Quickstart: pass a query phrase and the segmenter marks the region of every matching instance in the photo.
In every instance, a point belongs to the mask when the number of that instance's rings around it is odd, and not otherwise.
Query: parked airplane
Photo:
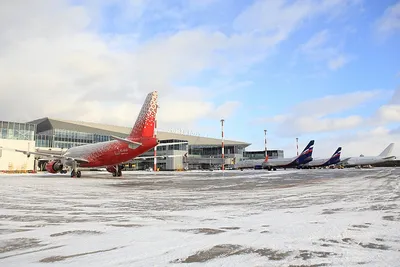
[[[307,163],[303,165],[302,164],[302,168],[309,168],[320,167],[324,167],[339,163],[340,161],[341,152],[342,148],[340,146],[336,151],[330,158],[318,159],[314,159],[310,162]]]
[[[392,160],[394,160],[397,158],[394,156],[390,156],[394,147],[394,143],[391,143],[382,153],[377,156],[368,156],[366,157],[362,155],[359,157],[350,157],[343,159],[340,163],[347,167],[361,166],[377,164],[377,163],[381,163]]]
[[[166,143],[160,144],[154,134],[156,114],[158,106],[157,101],[158,93],[155,91],[148,94],[130,134],[127,138],[123,138],[112,136],[114,140],[79,146],[70,148],[60,155],[49,154],[40,152],[33,152],[15,149],[12,150],[26,154],[28,157],[32,154],[43,156],[55,159],[47,163],[45,168],[50,173],[64,172],[63,170],[64,166],[72,166],[71,177],[81,177],[81,172],[77,167],[106,167],[106,170],[116,176],[122,176],[120,164],[135,158],[155,147],[173,145],[179,143]],[[164,156],[157,156],[160,158],[166,157]]]
[[[291,158],[284,158],[270,159],[269,160],[267,156],[265,160],[263,163],[263,168],[270,170],[272,169],[275,170],[278,168],[295,168],[300,166],[301,165],[306,164],[312,161],[313,160],[312,158],[313,148],[315,141],[313,140],[312,139],[302,152],[301,154],[295,157]]]
[[[287,158],[269,159],[267,155],[265,159],[257,159],[255,160],[245,159],[236,163],[234,167],[235,169],[258,168],[265,168],[270,170],[272,169],[276,170],[276,168],[281,167],[283,168],[296,167],[300,164],[306,164],[312,160],[312,154],[313,150],[314,140],[311,140],[301,154],[295,157],[291,158]]]

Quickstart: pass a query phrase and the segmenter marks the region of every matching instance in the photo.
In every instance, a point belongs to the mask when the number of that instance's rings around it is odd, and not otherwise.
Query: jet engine
[[[47,163],[45,167],[48,172],[51,173],[55,173],[60,172],[63,168],[63,166],[61,162],[59,161],[51,161]]]
[[[107,166],[106,170],[111,173],[115,173],[116,171],[116,167],[114,166]]]
[[[107,166],[106,169],[108,172],[112,173],[113,177],[120,176],[122,176],[122,174],[121,170],[124,169],[124,165],[119,165],[118,168],[118,173],[117,170],[116,166]]]

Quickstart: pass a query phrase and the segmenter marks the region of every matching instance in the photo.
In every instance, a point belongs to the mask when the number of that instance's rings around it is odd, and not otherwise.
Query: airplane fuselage
[[[263,159],[247,159],[240,161],[235,164],[234,167],[236,169],[242,169],[255,168],[257,166],[262,166],[262,165],[265,160]]]
[[[323,159],[312,159],[314,160],[310,162],[304,165],[304,166],[311,167],[315,167],[324,166],[328,163],[329,159],[327,158]]]
[[[353,157],[347,160],[345,164],[343,165],[350,166],[354,166],[371,165],[379,163],[382,163],[396,158],[394,157],[384,157],[386,158],[380,157],[376,157]]]
[[[304,165],[306,167],[324,167],[339,163],[340,161],[339,156],[337,157],[332,158],[316,159],[312,159],[314,160]]]
[[[264,162],[264,166],[271,167],[284,167],[297,166],[299,161],[297,157],[292,158],[270,159],[266,162]]]
[[[71,148],[65,152],[64,156],[77,159],[84,159],[88,161],[88,163],[80,163],[79,166],[82,167],[98,167],[114,165],[119,163],[128,161],[146,152],[157,145],[157,138],[143,138],[139,141],[143,144],[140,146],[132,149],[128,143],[117,140],[84,145]],[[72,166],[73,160],[64,160],[64,164],[68,166]]]
[[[264,162],[263,166],[267,168],[272,168],[276,167],[285,168],[294,168],[300,166],[298,165],[306,164],[312,161],[313,160],[311,155],[300,155],[299,157],[275,159],[271,159],[266,162]]]

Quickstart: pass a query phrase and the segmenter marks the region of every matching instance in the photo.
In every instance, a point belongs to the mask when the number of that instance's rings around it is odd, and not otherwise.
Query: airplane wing
[[[142,143],[136,142],[123,138],[122,138],[115,136],[111,136],[111,138],[129,144],[129,148],[134,149],[142,145]],[[158,147],[161,146],[165,146],[181,144],[186,144],[189,142],[175,142],[173,143],[160,143],[156,146]]]
[[[352,158],[350,157],[342,159],[339,163],[344,163],[345,164]]]
[[[111,136],[111,138],[119,141],[127,143],[131,149],[135,149],[142,145],[142,143],[136,142],[123,138],[122,138],[115,136]]]
[[[389,157],[384,157],[381,159],[388,160],[395,160],[396,158],[396,156],[387,156]]]
[[[18,149],[14,149],[2,147],[0,147],[0,149],[11,151],[18,152],[22,153],[28,156],[28,158],[31,154],[36,155],[44,156],[49,157],[59,158],[63,158],[61,154],[55,154],[39,152],[23,150]]]
[[[55,154],[39,152],[30,151],[17,149],[13,149],[1,147],[0,148],[1,149],[22,153],[28,156],[28,158],[31,154],[36,155],[52,158],[61,159],[71,160],[75,161],[79,163],[88,163],[89,161],[85,159],[81,158],[77,158],[67,157],[61,154]]]

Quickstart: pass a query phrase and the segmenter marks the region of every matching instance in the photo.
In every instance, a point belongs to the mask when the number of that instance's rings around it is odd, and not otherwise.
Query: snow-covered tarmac
[[[123,178],[111,179],[111,174],[83,172],[84,178],[74,179],[64,175],[0,175],[0,266],[238,266],[400,266],[400,168],[378,168],[363,170],[350,169],[342,170],[302,170],[270,172],[266,171],[184,172],[125,172]]]

